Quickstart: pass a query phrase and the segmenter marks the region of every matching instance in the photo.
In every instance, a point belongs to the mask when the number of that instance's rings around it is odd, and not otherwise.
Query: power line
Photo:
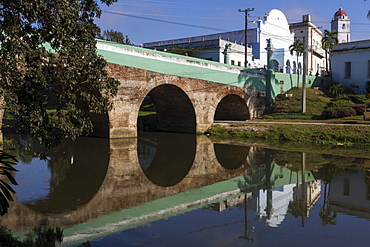
[[[195,9],[204,8],[211,9],[224,10],[224,8],[222,7],[218,7],[206,5],[198,4],[194,4],[178,3],[174,2],[158,1],[149,1],[149,2],[142,3],[144,2],[132,2],[128,3],[128,2],[123,3],[119,2],[114,4],[117,5],[127,5],[143,7],[157,7],[174,8],[191,9]]]
[[[112,14],[124,16],[136,18],[141,19],[149,20],[154,21],[171,24],[180,25],[184,26],[200,28],[205,29],[217,31],[228,31],[224,29],[222,29],[214,28],[197,25],[188,24],[177,22],[163,20],[151,18],[138,16],[124,13],[119,12],[107,11],[103,11],[103,12]]]
[[[141,13],[123,12],[115,12],[117,13],[131,15],[136,15],[154,16],[166,17],[177,18],[186,18],[203,19],[217,19],[234,20],[238,20],[238,18],[232,18],[216,17],[212,17],[194,16],[182,16],[163,14],[157,14]],[[105,12],[104,10],[103,12]]]

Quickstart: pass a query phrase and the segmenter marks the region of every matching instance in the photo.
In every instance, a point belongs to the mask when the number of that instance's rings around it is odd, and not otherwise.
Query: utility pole
[[[243,9],[245,10],[240,9],[237,11],[242,12],[246,13],[245,14],[245,57],[244,66],[247,67],[248,61],[247,56],[248,40],[248,21],[249,13],[250,11],[254,11],[254,8],[249,8],[247,9]]]
[[[307,41],[305,37],[303,37],[303,74],[302,91],[302,113],[305,113],[306,111],[306,83],[307,65],[307,52],[306,54],[307,49],[307,45],[306,43]]]

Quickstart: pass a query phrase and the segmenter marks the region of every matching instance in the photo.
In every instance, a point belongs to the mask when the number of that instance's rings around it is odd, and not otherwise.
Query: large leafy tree
[[[297,83],[297,87],[299,84],[299,76],[300,72],[298,71],[299,57],[300,56],[302,56],[303,52],[303,41],[298,39],[297,39],[293,42],[294,43],[289,46],[290,54],[293,55],[295,51],[297,62],[297,72],[298,76]]]
[[[101,13],[97,0],[0,0],[0,95],[4,101],[6,108],[14,114],[18,128],[28,128],[33,137],[50,144],[61,138],[68,138],[72,139],[80,135],[88,134],[92,129],[92,122],[90,117],[91,113],[102,113],[107,111],[111,105],[109,98],[116,93],[118,82],[108,76],[105,68],[107,64],[105,60],[96,53],[96,43],[95,38],[101,30],[94,24],[94,19],[100,17]],[[100,0],[100,2],[109,5],[117,0]],[[55,112],[50,113],[47,107],[51,105]]]
[[[330,31],[325,29],[324,31],[324,35],[322,38],[322,47],[325,51],[326,65],[326,70],[327,72],[331,72],[330,59],[330,53],[334,47],[334,45],[338,44],[337,31],[333,30],[334,31]],[[329,66],[328,64],[329,62]]]
[[[132,44],[128,36],[126,35],[125,37],[124,34],[121,32],[117,31],[110,29],[112,30],[104,30],[102,34],[98,35],[98,38],[103,39],[109,41],[115,42],[121,44],[125,44],[130,45]]]

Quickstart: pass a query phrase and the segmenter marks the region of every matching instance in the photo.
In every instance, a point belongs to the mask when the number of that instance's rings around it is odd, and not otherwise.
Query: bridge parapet
[[[245,88],[245,87],[249,86],[255,89],[264,90],[265,88],[265,84],[266,72],[263,70],[252,70],[237,66],[229,65],[212,61],[179,55],[166,52],[157,51],[145,48],[136,47],[127,45],[118,44],[106,41],[98,40],[97,45],[98,53],[102,55],[110,63],[132,67],[164,74],[204,80],[214,82]]]

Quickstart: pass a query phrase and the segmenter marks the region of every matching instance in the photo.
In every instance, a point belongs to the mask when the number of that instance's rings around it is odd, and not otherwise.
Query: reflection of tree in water
[[[305,213],[306,209],[306,208],[303,207],[303,204],[301,199],[297,200],[294,200],[289,202],[288,208],[288,212],[296,218],[300,217]]]
[[[48,163],[48,165],[51,175],[51,177],[49,181],[50,185],[50,192],[52,192],[57,188],[60,183],[64,181],[66,175],[71,166],[70,161],[67,157],[61,156],[57,156],[55,157],[51,157]]]
[[[32,160],[36,158],[37,159],[45,160],[48,164],[51,176],[50,181],[50,192],[53,192],[56,187],[64,180],[67,173],[70,168],[70,152],[68,146],[65,142],[62,142],[58,148],[50,149],[46,150],[43,146],[37,144],[30,139],[26,138],[17,140],[8,138],[4,143],[4,149],[10,154],[14,156],[21,162],[25,164],[31,164]]]
[[[17,141],[13,139],[6,139],[4,142],[4,151],[12,155],[17,158],[17,160],[25,164],[30,164],[33,158],[32,152],[30,149],[29,145],[19,145],[21,144]]]

